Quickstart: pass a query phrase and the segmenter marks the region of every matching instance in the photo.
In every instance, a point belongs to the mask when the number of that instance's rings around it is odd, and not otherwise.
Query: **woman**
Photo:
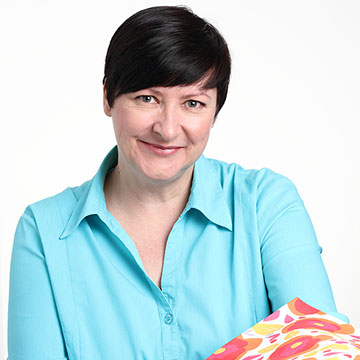
[[[314,231],[303,203],[291,181],[268,169],[244,170],[241,166],[208,159],[202,155],[217,114],[225,102],[230,74],[230,55],[225,41],[214,27],[185,8],[164,6],[146,9],[137,13],[124,22],[114,34],[106,57],[104,83],[104,112],[112,118],[117,144],[106,157],[92,180],[28,207],[19,222],[14,241],[11,269],[9,311],[9,359],[204,359],[225,343],[295,297],[300,298],[315,307],[338,316]]]

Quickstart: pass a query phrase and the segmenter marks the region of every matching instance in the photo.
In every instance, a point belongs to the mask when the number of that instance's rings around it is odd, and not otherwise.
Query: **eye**
[[[191,108],[198,108],[205,105],[204,104],[204,103],[194,100],[188,100],[187,102],[187,106]]]
[[[147,95],[143,95],[136,97],[142,101],[142,102],[147,103],[151,103],[155,102],[155,100],[153,96]]]

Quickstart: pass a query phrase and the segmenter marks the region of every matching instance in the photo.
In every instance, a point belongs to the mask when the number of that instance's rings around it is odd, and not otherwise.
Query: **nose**
[[[154,121],[153,127],[153,131],[161,137],[163,141],[170,142],[176,138],[179,134],[181,130],[181,115],[179,110],[175,106],[169,105],[163,105],[160,109]]]

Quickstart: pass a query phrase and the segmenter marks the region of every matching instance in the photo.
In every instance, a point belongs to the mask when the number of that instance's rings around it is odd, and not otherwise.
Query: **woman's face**
[[[164,87],[155,87],[121,95],[115,101],[111,109],[104,93],[104,110],[107,115],[112,117],[114,129],[119,151],[119,168],[120,172],[133,176],[140,180],[165,181],[174,180],[191,171],[195,162],[202,153],[207,143],[210,131],[214,122],[216,107],[217,89],[201,89],[201,83],[184,86]]]

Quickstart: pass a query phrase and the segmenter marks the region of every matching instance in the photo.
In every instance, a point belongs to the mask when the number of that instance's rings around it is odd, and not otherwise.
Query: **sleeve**
[[[66,352],[59,320],[48,274],[46,262],[40,238],[37,229],[36,222],[29,206],[20,219],[15,233],[11,261],[8,318],[8,360],[35,360],[39,359],[56,360],[66,360]]]
[[[257,210],[259,235],[264,277],[272,312],[297,297],[314,307],[348,322],[348,318],[344,315],[337,312],[330,284],[321,256],[322,249],[318,244],[315,232],[310,218],[302,200],[299,195],[295,186],[288,178],[266,169],[258,187]]]

